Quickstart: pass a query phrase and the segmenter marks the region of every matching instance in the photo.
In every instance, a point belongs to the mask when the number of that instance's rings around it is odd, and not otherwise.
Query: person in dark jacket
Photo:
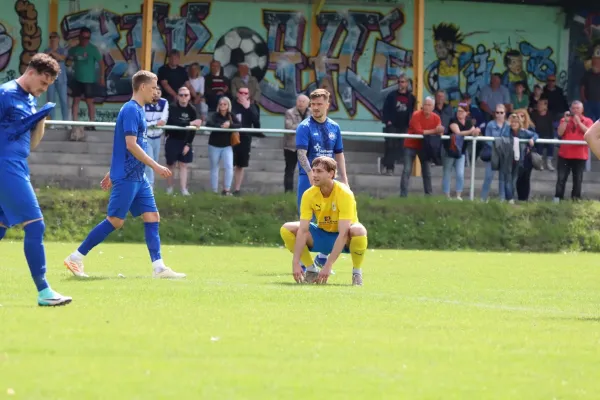
[[[260,116],[258,106],[250,102],[249,89],[247,86],[241,86],[236,94],[237,100],[232,105],[232,112],[241,123],[242,128],[260,128]],[[252,136],[265,136],[261,134],[253,134],[240,132],[240,137],[241,143],[233,148],[234,176],[234,195],[239,195],[244,176],[244,169],[249,166]]]
[[[382,122],[385,124],[384,133],[407,133],[410,120],[415,108],[416,100],[415,96],[408,90],[408,78],[403,74],[398,77],[398,90],[391,93],[386,97],[382,113]],[[385,144],[384,156],[382,160],[382,169],[384,168],[387,175],[392,175],[395,167],[395,163],[401,158],[403,139],[386,137]]]
[[[219,168],[219,164],[222,159],[223,162],[223,168],[225,172],[222,195],[231,195],[231,186],[233,178],[233,150],[231,142],[232,132],[211,131],[208,142],[208,152],[210,163],[210,172],[211,188],[214,193],[218,193]],[[226,97],[221,97],[217,106],[217,112],[213,114],[207,122],[205,126],[210,127],[238,129],[241,125],[235,116],[231,112],[232,108],[231,101]]]
[[[187,188],[188,178],[188,164],[193,161],[193,153],[192,144],[196,134],[195,130],[166,130],[165,152],[167,165],[171,171],[177,163],[180,175],[181,192],[183,196],[188,196],[189,192]],[[191,98],[189,89],[186,86],[179,88],[177,95],[178,99],[169,107],[169,114],[167,125],[183,127],[194,126],[199,128],[202,124],[202,120],[197,117],[197,112],[194,106],[190,103]],[[173,176],[167,177],[167,194],[173,194]]]

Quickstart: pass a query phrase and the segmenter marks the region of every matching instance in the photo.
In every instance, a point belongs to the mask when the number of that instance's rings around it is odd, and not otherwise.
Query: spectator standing
[[[284,192],[293,192],[295,168],[298,161],[296,145],[296,135],[295,134],[285,134],[283,143],[285,163],[284,180]],[[296,106],[286,111],[285,115],[284,126],[286,130],[295,130],[301,122],[312,115],[309,105],[310,100],[306,95],[302,94],[297,97]]]
[[[50,102],[56,103],[56,97],[58,97],[60,107],[63,120],[67,121],[71,120],[67,94],[67,69],[65,63],[68,56],[68,50],[64,47],[60,45],[60,38],[57,32],[52,32],[49,37],[49,47],[44,51],[59,63],[60,68],[60,72],[53,84],[48,87],[47,94],[47,101]],[[55,118],[55,110],[53,109],[50,113],[50,118],[54,120]]]
[[[160,127],[166,125],[169,115],[169,104],[167,100],[161,97],[162,93],[161,89],[159,87],[154,94],[152,103],[145,105],[145,114],[147,126],[147,136],[148,140],[147,153],[154,161],[159,162],[161,142],[163,131]],[[145,170],[146,175],[151,186],[154,189],[155,178],[153,169],[147,166]]]
[[[398,77],[398,90],[389,94],[385,100],[382,112],[383,120],[385,126],[384,133],[396,133],[400,134],[408,132],[408,126],[416,104],[416,98],[408,89],[409,82],[407,76],[403,74]],[[396,162],[401,158],[403,146],[402,145],[403,139],[386,137],[385,144],[384,156],[382,160],[382,169],[385,168],[387,175],[393,175]]]
[[[190,194],[187,187],[188,181],[188,166],[193,160],[193,153],[192,144],[196,134],[194,130],[168,130],[166,132],[165,151],[167,166],[172,170],[176,165],[179,169],[179,175],[182,195],[189,196]],[[198,118],[196,110],[190,102],[191,98],[189,89],[186,87],[181,87],[178,91],[177,95],[178,99],[169,106],[169,115],[167,125],[182,127],[187,127],[191,126],[198,127],[202,126],[202,120]],[[173,194],[173,176],[167,177],[167,194]]]
[[[250,71],[248,63],[239,63],[238,66],[238,70],[234,77],[232,78],[231,83],[231,93],[237,93],[240,88],[244,86],[248,88],[250,93],[249,97],[252,104],[256,104],[260,102],[261,96],[262,95],[260,87],[258,80],[254,76],[250,75]]]
[[[532,113],[531,118],[533,123],[536,128],[536,131],[541,139],[555,139],[554,120],[553,116],[549,113],[548,106],[548,101],[545,97],[541,97],[537,102],[536,106],[536,110]],[[546,155],[546,168],[550,171],[555,171],[553,164],[554,150],[555,145],[550,143],[537,143],[536,148],[538,153],[543,156]]]
[[[510,137],[510,127],[506,120],[506,108],[504,104],[497,104],[495,111],[495,118],[486,125],[485,136],[492,137]],[[481,197],[481,201],[487,201],[489,192],[494,176],[491,160],[487,161],[484,160],[486,167],[484,180],[482,188]],[[506,200],[506,182],[512,185],[511,177],[505,175],[501,169],[498,174],[499,184],[499,196],[500,200]],[[491,155],[492,151],[493,142],[485,142],[485,146],[481,156],[483,159],[483,152],[486,151]]]
[[[552,115],[555,121],[561,118],[564,112],[568,110],[569,108],[567,100],[562,88],[558,87],[556,84],[556,79],[555,75],[551,75],[547,77],[547,82],[544,88],[542,95],[548,99],[548,106],[550,114]]]
[[[208,152],[210,163],[210,174],[211,188],[214,193],[218,193],[219,169],[219,162],[223,162],[224,175],[223,188],[221,194],[227,196],[231,195],[231,187],[233,179],[233,149],[231,140],[232,132],[215,131],[211,131],[208,143]],[[216,112],[212,114],[206,125],[208,127],[239,129],[242,125],[232,113],[232,104],[228,97],[222,96],[219,101]]]
[[[186,87],[193,97],[196,94],[190,83],[187,69],[180,65],[180,52],[174,49],[169,52],[167,64],[162,66],[158,69],[158,78],[159,84],[162,90],[163,96],[168,102],[174,102],[178,96],[178,90],[182,87]]]
[[[529,97],[529,112],[532,113],[537,109],[537,104],[540,99],[541,99],[542,95],[542,89],[540,85],[539,84],[535,84],[533,88],[533,91]]]
[[[91,30],[86,27],[80,29],[79,40],[78,44],[70,49],[68,53],[69,60],[73,62],[74,76],[71,86],[71,92],[73,100],[72,109],[72,117],[74,121],[78,121],[79,115],[79,105],[81,97],[84,97],[88,110],[89,118],[90,122],[94,122],[96,118],[96,113],[94,101],[97,80],[100,86],[105,86],[105,66],[100,53],[97,47],[90,43],[91,37]],[[96,70],[96,65],[99,65],[99,78]],[[95,127],[86,127],[86,130],[95,130]]]
[[[526,83],[522,81],[517,81],[514,86],[515,88],[515,93],[511,95],[511,102],[513,110],[527,108],[529,107],[529,98],[525,92]]]
[[[435,104],[435,99],[431,97],[427,97],[424,102],[422,109],[414,112],[409,123],[408,134],[425,135],[442,135],[444,132],[444,128],[441,124],[441,120],[439,116],[433,112]],[[409,182],[415,159],[418,155],[420,160],[426,159],[423,153],[423,140],[419,139],[405,138],[404,145],[403,170],[401,180],[400,197],[408,197]],[[421,161],[423,183],[425,195],[432,195],[431,171],[431,167],[430,163]]]
[[[534,145],[539,136],[535,132],[536,127],[529,114],[526,108],[522,108],[515,110],[511,117],[510,123],[511,133],[515,138],[522,139],[530,139],[529,143],[518,143],[518,150],[515,154],[515,168],[513,169],[512,180],[513,198],[515,189],[519,201],[528,201],[530,193],[530,187],[531,173],[533,169],[533,165],[531,152],[535,150]],[[518,120],[518,127],[513,120],[515,115]]]
[[[238,89],[236,96],[236,102],[232,105],[233,113],[241,124],[243,128],[260,128],[260,116],[258,106],[250,102],[248,87],[243,86]],[[240,191],[244,176],[244,171],[249,165],[252,140],[252,134],[243,132],[240,132],[240,144],[236,146],[233,151],[234,155],[234,195],[240,195]]]
[[[201,73],[201,68],[199,63],[195,62],[189,66],[189,83],[193,90],[191,91],[192,95],[191,101],[196,109],[197,113],[201,119],[206,120],[208,112],[208,108],[206,104],[204,96],[205,88],[205,80]]]
[[[205,79],[205,97],[209,112],[215,112],[219,100],[222,96],[226,96],[229,94],[230,82],[228,78],[223,75],[222,67],[220,62],[216,60],[212,60],[210,64],[210,72]]]
[[[457,108],[456,115],[450,120],[448,129],[451,139],[443,142],[442,151],[443,173],[442,185],[443,191],[447,198],[451,198],[450,192],[451,174],[453,168],[456,175],[456,196],[457,200],[462,200],[462,193],[464,186],[465,154],[467,147],[464,141],[464,136],[478,136],[480,133],[480,129],[473,126],[473,121],[468,112],[468,103],[459,103]],[[455,145],[460,142],[460,149]]]
[[[454,116],[453,107],[446,103],[446,93],[442,90],[438,90],[435,94],[435,103],[434,112],[440,117],[442,126],[445,128],[446,132],[448,132],[448,128],[451,120]]]
[[[564,198],[565,186],[571,171],[573,175],[572,199],[577,200],[581,199],[582,185],[583,176],[586,161],[589,157],[589,150],[587,145],[560,144],[557,163],[557,181],[554,202],[558,202]],[[573,101],[570,111],[565,113],[558,127],[558,136],[564,140],[584,140],[584,134],[593,124],[592,120],[584,116],[584,110],[583,103],[579,101]]]
[[[501,85],[501,74],[493,74],[491,78],[490,85],[483,87],[480,92],[480,107],[486,114],[488,120],[494,119],[495,117],[494,113],[498,105],[504,105],[505,112],[511,111],[512,107],[510,95],[508,88]]]

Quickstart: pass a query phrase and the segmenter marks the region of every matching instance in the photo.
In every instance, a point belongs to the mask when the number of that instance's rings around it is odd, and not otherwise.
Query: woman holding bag
[[[231,195],[231,186],[233,179],[233,146],[240,143],[239,132],[211,131],[208,143],[208,152],[210,164],[210,172],[211,188],[214,193],[218,193],[219,169],[219,163],[223,159],[223,167],[225,171],[222,195]],[[226,97],[220,97],[217,107],[217,112],[213,114],[206,124],[207,127],[239,129],[241,125],[234,115],[230,112],[232,108],[230,99]]]

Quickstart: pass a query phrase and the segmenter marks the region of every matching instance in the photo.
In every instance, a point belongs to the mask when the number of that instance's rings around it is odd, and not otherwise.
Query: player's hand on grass
[[[106,191],[110,189],[112,186],[112,182],[110,178],[110,173],[107,173],[101,182],[101,188]]]
[[[304,281],[304,277],[301,265],[298,263],[294,263],[293,266],[293,274],[294,278],[297,283],[303,283]]]
[[[161,165],[157,164],[153,167],[153,171],[160,176],[164,178],[170,177],[172,174],[171,170],[166,167],[165,167]]]
[[[331,275],[332,267],[330,266],[325,265],[321,270],[319,273],[317,278],[315,282],[318,284],[326,284],[329,277]]]

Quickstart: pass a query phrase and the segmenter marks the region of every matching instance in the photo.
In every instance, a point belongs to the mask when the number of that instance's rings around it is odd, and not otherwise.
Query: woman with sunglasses
[[[506,107],[502,104],[497,104],[495,111],[495,118],[486,125],[485,136],[494,137],[510,137],[510,128],[506,121]],[[486,166],[485,176],[482,189],[481,196],[482,201],[487,201],[489,192],[494,176],[494,171],[491,164],[491,157],[493,145],[493,142],[487,141],[481,153],[481,159],[485,162]],[[499,170],[499,196],[502,201],[506,198],[505,187],[506,180],[512,184],[510,177],[505,177],[503,172]],[[490,159],[484,159],[484,153],[487,153],[490,157]]]
[[[449,128],[451,139],[443,142],[442,151],[443,173],[442,185],[443,191],[447,198],[451,199],[450,190],[451,172],[454,167],[456,178],[456,200],[462,200],[462,193],[464,186],[465,154],[467,147],[464,141],[464,136],[478,136],[480,133],[480,129],[473,126],[472,120],[469,116],[468,108],[468,103],[459,103],[455,116],[450,121]]]
[[[516,139],[529,139],[529,143],[523,143],[515,141],[514,152],[514,159],[511,179],[506,181],[506,199],[512,204],[514,204],[514,190],[518,179],[520,179],[521,195],[519,201],[522,197],[526,201],[529,194],[529,186],[531,173],[530,162],[526,161],[528,154],[534,146],[538,136],[535,132],[526,128],[529,118],[526,109],[521,109],[516,112],[511,114],[509,120],[511,136]]]

